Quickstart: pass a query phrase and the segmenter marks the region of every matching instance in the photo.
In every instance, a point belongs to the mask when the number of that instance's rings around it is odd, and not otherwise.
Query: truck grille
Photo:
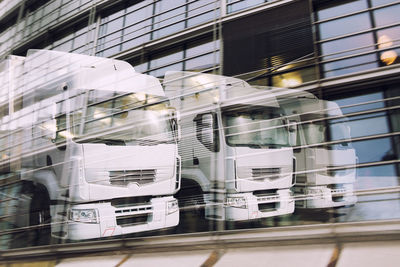
[[[142,185],[154,182],[156,177],[156,170],[154,169],[149,169],[145,170],[134,170],[114,171],[109,171],[110,183],[113,185],[127,186],[129,183],[136,183],[140,185]]]
[[[132,226],[136,225],[143,224],[147,223],[149,215],[150,214],[136,214],[134,215],[133,215],[117,217],[116,221],[118,226]]]
[[[264,212],[269,211],[276,210],[276,203],[274,202],[270,203],[262,203],[258,204],[258,207],[259,211]]]
[[[128,226],[132,226],[142,224],[146,224],[151,218],[153,210],[152,207],[148,206],[136,206],[138,207],[121,208],[116,210],[115,212],[117,225],[124,227]]]
[[[280,178],[281,169],[279,168],[252,168],[252,178],[255,180],[273,179],[277,179]]]

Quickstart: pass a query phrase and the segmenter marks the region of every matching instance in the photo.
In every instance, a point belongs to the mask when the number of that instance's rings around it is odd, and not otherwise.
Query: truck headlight
[[[171,214],[177,211],[178,211],[179,208],[178,203],[178,202],[175,198],[174,200],[168,201],[167,204],[167,215]]]
[[[243,197],[227,197],[226,200],[226,206],[234,207],[239,208],[247,208],[247,206],[246,199]]]
[[[99,223],[98,220],[98,213],[96,209],[71,209],[69,213],[69,220],[77,222],[86,223]]]

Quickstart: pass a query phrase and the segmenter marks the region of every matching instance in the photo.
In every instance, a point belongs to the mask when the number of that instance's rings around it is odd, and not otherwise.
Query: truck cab
[[[288,94],[283,97],[277,98],[281,106],[285,111],[290,121],[297,125],[297,146],[294,152],[297,162],[297,180],[294,190],[296,194],[296,208],[307,208],[312,209],[338,207],[356,204],[357,198],[354,193],[353,185],[356,178],[356,171],[357,157],[354,149],[351,144],[351,136],[350,129],[347,125],[347,119],[342,113],[339,106],[335,102],[319,99],[309,92],[292,90],[292,95]]]
[[[179,145],[179,149],[182,160],[182,187],[178,197],[181,207],[198,207],[204,205],[204,216],[209,220],[244,221],[292,213],[295,209],[290,189],[295,181],[293,169],[293,151],[291,147],[287,122],[274,96],[266,90],[254,88],[242,80],[218,75],[188,72],[167,72],[164,81],[165,90],[173,105],[180,113],[180,124],[182,135]]]
[[[179,221],[178,202],[173,196],[180,188],[180,159],[177,144],[176,111],[169,104],[159,80],[154,77],[138,73],[128,63],[117,60],[45,50],[30,50],[24,61],[23,91],[8,100],[12,106],[17,99],[21,105],[10,114],[9,132],[21,128],[23,139],[10,145],[21,149],[11,157],[20,161],[19,178],[27,185],[23,194],[30,197],[29,212],[17,222],[21,227],[27,226],[50,229],[52,236],[63,239],[82,240],[164,229],[176,226]],[[42,230],[37,236],[45,234]]]

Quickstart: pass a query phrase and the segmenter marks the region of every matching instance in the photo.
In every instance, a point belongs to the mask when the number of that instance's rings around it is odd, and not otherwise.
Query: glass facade
[[[38,240],[41,234],[48,237],[49,208],[55,197],[76,198],[54,208],[52,216],[65,216],[54,224],[61,227],[56,234],[62,235],[80,223],[89,228],[98,225],[102,230],[80,231],[74,242],[120,234],[122,238],[164,234],[156,232],[147,232],[139,227],[153,223],[150,230],[172,227],[171,234],[278,226],[400,219],[399,184],[400,178],[400,57],[400,1],[390,0],[297,1],[237,0],[152,0],[132,1],[50,0],[24,9],[3,0],[0,4],[16,16],[0,27],[0,56],[12,54],[23,55],[31,47],[115,59],[112,64],[98,67],[105,72],[98,75],[94,60],[85,59],[69,66],[62,65],[69,60],[55,61],[56,70],[49,76],[28,77],[36,87],[25,90],[29,83],[13,89],[6,72],[8,65],[0,63],[0,139],[0,246],[5,249],[48,244],[49,240]],[[46,189],[20,180],[19,176],[25,169],[52,169],[63,174],[78,170],[67,178],[78,177],[73,186],[64,180],[59,192],[46,195]],[[35,137],[35,145],[51,140],[37,158],[23,162],[18,158],[13,162],[9,156],[30,150],[26,143]],[[33,215],[29,225],[27,245],[24,238],[26,225],[14,222],[20,203],[16,200],[19,193],[39,206],[30,204],[20,211],[24,216]],[[59,78],[77,67],[84,69],[76,80],[59,82]],[[45,72],[53,62],[43,61],[41,65],[33,62],[30,71]],[[71,207],[86,193],[97,198],[78,208]],[[117,219],[99,223],[109,210]],[[127,191],[136,189],[145,191],[140,197],[128,195]],[[81,86],[74,97],[67,89],[77,84]],[[67,163],[63,162],[68,153],[78,153]],[[117,60],[122,59],[134,67],[135,72],[122,63]],[[54,243],[70,242],[69,238],[59,238]],[[43,94],[43,88],[52,89],[53,95]],[[81,236],[98,231],[103,236]],[[153,185],[162,187],[161,192],[150,189]],[[105,77],[121,70],[121,76]],[[99,186],[110,186],[111,190],[101,190]],[[51,129],[56,131],[56,137],[51,136]],[[178,211],[181,222],[175,221]],[[47,154],[47,148],[57,156]],[[108,151],[98,153],[104,146]],[[69,167],[60,171],[60,165]]]
[[[398,27],[396,27],[400,22],[396,11],[400,6],[396,1],[379,2],[360,1],[348,1],[343,4],[333,4],[330,2],[327,4],[316,5],[316,11],[315,15],[318,34],[317,38],[321,53],[320,57],[321,61],[321,76],[326,77],[330,77],[368,70],[397,63],[398,59],[396,43],[398,32]]]

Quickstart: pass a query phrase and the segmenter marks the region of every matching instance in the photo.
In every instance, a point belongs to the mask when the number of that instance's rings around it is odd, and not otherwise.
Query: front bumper
[[[63,222],[52,222],[52,233],[55,237],[73,240],[81,240],[115,236],[126,234],[162,229],[172,227],[178,225],[179,221],[179,213],[176,205],[173,212],[168,211],[168,203],[173,203],[177,200],[171,196],[167,197],[153,198],[150,202],[146,204],[118,207],[111,206],[111,203],[100,203],[73,205],[69,208],[77,210],[82,209],[89,210],[96,210],[98,216],[97,223],[88,223],[72,221],[68,218],[64,217]]]
[[[352,184],[349,184],[339,189],[331,189],[326,186],[308,187],[296,188],[295,190],[297,194],[296,199],[296,208],[306,208],[313,209],[324,208],[339,207],[351,205],[355,204],[357,201],[357,197],[354,193]],[[319,193],[314,189],[318,189]]]
[[[220,219],[228,221],[240,221],[251,220],[270,217],[294,213],[294,201],[290,189],[281,189],[274,194],[263,196],[257,196],[250,192],[249,193],[227,194],[226,198],[243,198],[246,204],[241,207],[232,206],[226,203],[223,205],[217,205],[216,203],[210,202],[206,203],[206,216],[210,219]],[[215,207],[221,207],[219,209]]]

